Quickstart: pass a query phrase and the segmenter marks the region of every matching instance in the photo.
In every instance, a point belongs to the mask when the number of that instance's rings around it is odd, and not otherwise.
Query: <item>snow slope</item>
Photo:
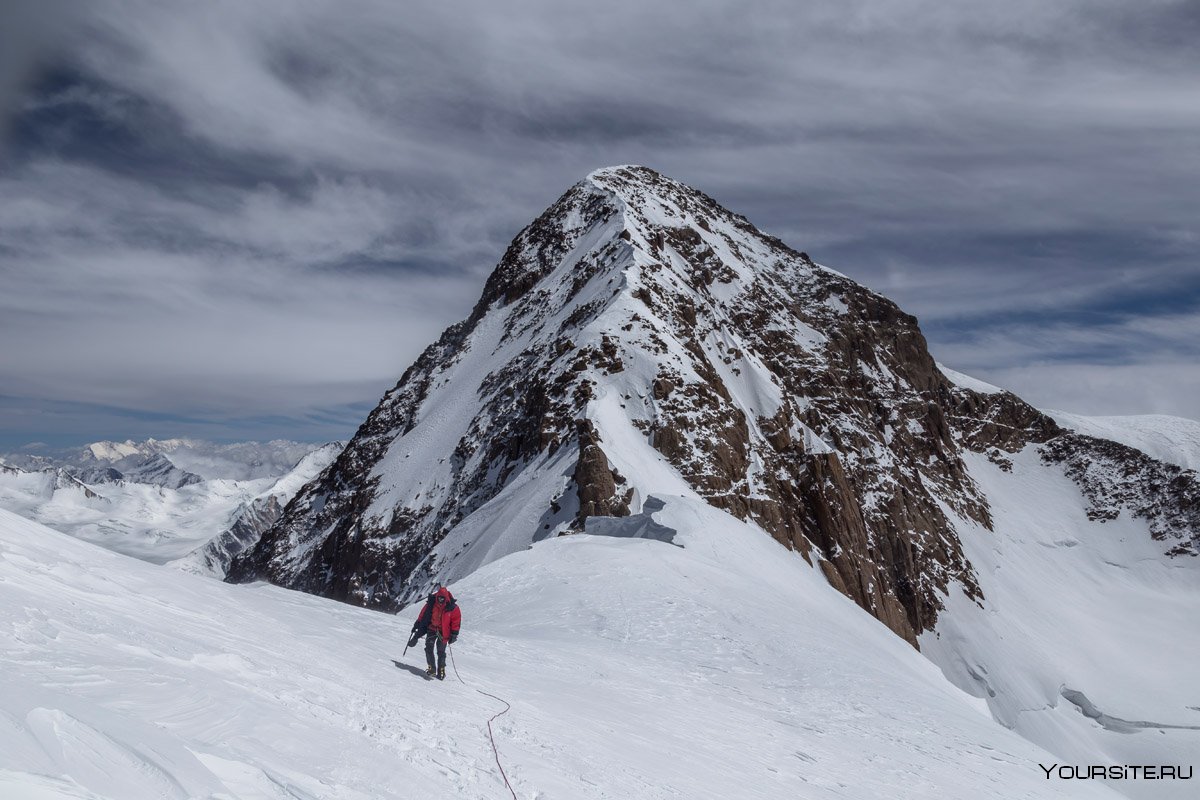
[[[518,798],[1005,798],[1117,797],[1091,781],[1048,781],[1037,765],[1051,756],[990,719],[980,703],[949,685],[931,663],[829,586],[801,560],[755,530],[700,502],[667,498],[655,520],[676,530],[681,548],[655,541],[580,535],[549,540],[486,566],[453,587],[464,609],[464,632],[454,651],[460,681],[428,682],[418,674],[422,655],[410,651],[402,668],[396,667],[415,608],[398,618],[260,584],[233,587],[125,558],[0,510],[0,796],[48,798],[494,798],[508,796],[495,765],[485,722],[504,708],[477,688],[512,704],[493,726],[502,761]]]
[[[937,366],[941,373],[957,386],[985,394],[995,394],[1005,392],[1006,390],[952,369],[939,362]]]
[[[1195,617],[1200,604],[1200,566],[1195,558],[1165,558],[1163,542],[1152,540],[1146,521],[1125,515],[1104,522],[1089,519],[1080,489],[1058,469],[1043,464],[1034,445],[1008,457],[1008,470],[977,453],[967,454],[971,474],[984,490],[992,508],[994,532],[968,520],[956,520],[967,556],[976,568],[984,599],[980,608],[955,591],[934,631],[920,637],[921,648],[958,685],[986,700],[997,721],[1050,750],[1066,764],[1150,764],[1195,765],[1200,751],[1200,691],[1194,678],[1200,659],[1200,630]],[[1124,779],[1115,783],[1129,797],[1195,798],[1194,783]],[[1112,720],[1099,721],[1082,714],[1089,703]]]

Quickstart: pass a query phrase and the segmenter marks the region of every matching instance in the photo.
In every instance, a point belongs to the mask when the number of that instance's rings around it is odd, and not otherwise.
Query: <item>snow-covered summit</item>
[[[596,172],[575,185],[515,238],[489,279],[469,319],[450,328],[412,367],[368,419],[334,470],[310,487],[255,553],[233,566],[236,576],[267,575],[287,583],[383,606],[420,593],[428,581],[465,572],[539,538],[577,529],[588,515],[633,513],[653,490],[691,491],[743,518],[755,518],[775,537],[807,555],[815,541],[829,573],[852,596],[908,639],[928,623],[935,593],[953,575],[970,582],[968,567],[955,554],[939,505],[920,485],[940,486],[943,502],[976,516],[985,513],[960,464],[951,461],[919,468],[894,456],[932,423],[919,396],[939,379],[914,320],[889,302],[760,231],[704,194],[643,167],[613,167]],[[909,513],[886,507],[904,485],[919,492],[924,536],[946,556],[939,575],[911,569],[912,600],[906,608],[892,579],[866,563],[867,533],[856,521],[840,537],[821,534],[821,506],[854,509],[844,471],[873,491],[878,519]],[[496,515],[495,504],[516,501],[524,490],[526,513]],[[901,408],[901,417],[880,428],[874,418],[884,406]],[[361,552],[334,543],[351,539],[363,542]],[[809,470],[812,459],[829,466]]]
[[[87,445],[85,449],[95,460],[116,461],[141,452],[134,441],[130,440],[122,443],[108,442],[97,442]]]

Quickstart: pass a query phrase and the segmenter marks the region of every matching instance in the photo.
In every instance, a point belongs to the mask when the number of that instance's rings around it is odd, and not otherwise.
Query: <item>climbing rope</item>
[[[512,707],[509,703],[501,698],[478,689],[474,690],[480,694],[505,704],[505,709],[494,715],[487,722],[487,728],[496,763],[505,784],[512,796],[513,800],[517,800],[517,796],[510,783],[502,766],[492,727],[492,722],[509,711]],[[448,643],[447,648],[450,652],[451,661],[456,677],[463,685],[468,686],[458,672],[452,649]]]

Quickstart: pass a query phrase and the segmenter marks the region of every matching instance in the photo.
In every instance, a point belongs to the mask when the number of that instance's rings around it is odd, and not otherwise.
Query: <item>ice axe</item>
[[[415,645],[415,644],[420,637],[415,626],[412,630],[410,637],[402,654],[402,658],[409,648]]]

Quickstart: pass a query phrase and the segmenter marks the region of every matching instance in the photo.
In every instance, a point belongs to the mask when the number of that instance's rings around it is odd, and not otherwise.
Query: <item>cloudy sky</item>
[[[775,235],[891,298],[919,317],[937,359],[957,369],[1012,389],[1039,406],[1096,414],[1163,413],[1200,416],[1200,1],[1106,0],[713,2],[649,3],[645,0],[416,3],[378,0],[21,1],[0,11],[0,449],[38,442],[58,446],[106,438],[189,435],[221,440],[346,438],[424,345],[468,312],[509,239],[570,185],[600,165],[640,162],[694,185]]]

